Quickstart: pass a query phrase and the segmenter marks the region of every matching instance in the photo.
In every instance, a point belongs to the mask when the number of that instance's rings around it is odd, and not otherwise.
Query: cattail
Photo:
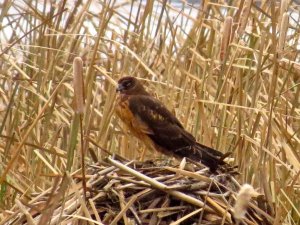
[[[240,220],[244,218],[247,211],[247,208],[250,202],[252,197],[257,197],[259,194],[260,193],[256,192],[252,186],[248,184],[244,184],[237,195],[237,197],[235,205],[233,209],[233,214],[235,219]]]
[[[231,41],[232,29],[233,20],[232,17],[228,16],[228,18],[227,16],[224,22],[223,31],[223,32],[221,44],[220,57],[221,61],[223,61],[226,55],[230,41]]]
[[[83,84],[83,62],[81,58],[80,57],[76,57],[73,62],[73,71],[74,75],[73,80],[74,90],[74,94],[75,112],[79,114],[83,114],[84,110],[84,103]]]
[[[286,42],[286,38],[289,22],[289,16],[287,12],[283,14],[280,26],[280,29],[278,45],[278,52],[281,54],[284,48],[285,42]]]
[[[243,5],[243,7],[240,17],[239,26],[237,30],[237,34],[240,36],[244,33],[248,20],[248,19],[250,12],[251,8],[252,0],[246,0]]]

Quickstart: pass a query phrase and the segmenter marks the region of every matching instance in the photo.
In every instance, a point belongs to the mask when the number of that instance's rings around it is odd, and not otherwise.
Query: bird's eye
[[[124,86],[127,88],[131,86],[132,84],[132,82],[130,81],[128,81],[124,83]]]

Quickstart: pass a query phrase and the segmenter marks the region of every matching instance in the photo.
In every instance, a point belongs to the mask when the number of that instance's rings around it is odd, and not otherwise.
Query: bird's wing
[[[195,140],[192,135],[185,131],[183,127],[179,121],[161,102],[150,96],[136,95],[129,98],[129,108],[136,119],[134,120],[138,123],[142,124],[141,128],[142,126],[146,130],[149,137],[158,145],[168,150],[172,150],[188,146],[194,144]]]
[[[140,116],[143,121],[151,123],[159,124],[163,124],[168,123],[175,124],[180,127],[182,128],[183,127],[177,118],[165,107],[163,103],[151,96],[139,95],[135,95],[130,97],[129,102],[129,107],[132,112],[136,115]]]

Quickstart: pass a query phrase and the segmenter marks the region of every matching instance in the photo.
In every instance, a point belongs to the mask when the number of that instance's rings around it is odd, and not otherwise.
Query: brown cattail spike
[[[220,60],[223,61],[225,58],[226,54],[228,51],[228,47],[231,40],[232,28],[233,21],[232,17],[229,16],[225,18],[223,29],[223,34],[221,44],[220,56]]]
[[[246,0],[243,5],[243,8],[241,13],[239,22],[239,26],[237,30],[237,34],[240,36],[244,33],[248,20],[248,19],[251,9],[252,0]]]
[[[74,75],[73,80],[74,90],[74,94],[75,112],[79,114],[83,114],[84,110],[84,103],[83,84],[83,62],[81,58],[80,57],[76,57],[73,62],[73,71]]]

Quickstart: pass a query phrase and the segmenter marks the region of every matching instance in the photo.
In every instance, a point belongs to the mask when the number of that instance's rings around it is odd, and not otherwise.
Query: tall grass
[[[86,166],[92,162],[89,149],[100,159],[107,156],[107,152],[120,154],[128,159],[144,159],[153,158],[150,152],[129,133],[113,112],[116,80],[127,75],[139,77],[153,94],[166,104],[194,136],[202,143],[226,152],[231,151],[241,174],[238,178],[241,183],[250,183],[266,196],[271,211],[275,216],[275,224],[299,224],[300,220],[300,84],[300,48],[299,5],[294,1],[236,1],[203,1],[197,6],[184,1],[176,5],[166,1],[116,1],[112,0],[96,1],[16,1],[4,0],[0,6],[0,52],[0,97],[0,180],[1,184],[0,197],[0,220],[9,215],[8,210],[31,201],[33,193],[40,193],[56,184],[56,177],[61,177],[70,165],[71,173],[81,168],[83,154]],[[74,121],[78,112],[74,109],[73,61],[76,56],[83,59],[84,95],[85,106],[80,120]],[[72,149],[75,139],[78,143],[73,156]],[[79,126],[80,132],[73,131],[74,126]]]

